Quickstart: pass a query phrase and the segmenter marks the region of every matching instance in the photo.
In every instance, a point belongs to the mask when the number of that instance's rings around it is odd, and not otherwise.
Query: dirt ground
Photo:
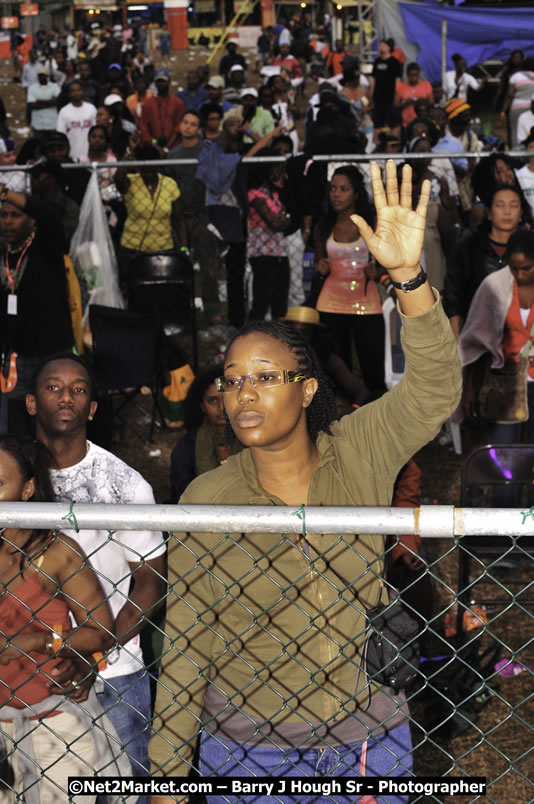
[[[486,796],[477,801],[519,804],[534,800],[534,760],[531,755],[533,714],[532,674],[527,672],[513,679],[500,679],[499,691],[482,712],[475,726],[453,741],[423,740],[414,726],[415,770],[420,775],[468,774],[488,777],[488,781],[495,780]],[[157,502],[168,501],[170,453],[180,433],[170,429],[157,429],[153,443],[146,443],[151,399],[146,397],[141,400],[141,409],[132,406],[127,416],[127,424],[117,431],[113,451],[128,463],[138,469],[153,486]],[[460,504],[462,458],[453,453],[449,444],[442,445],[436,439],[415,457],[423,472],[423,503]],[[528,665],[534,665],[534,649],[532,643],[532,618],[524,606],[511,601],[502,614],[498,611],[492,614],[487,633],[481,639],[481,644],[502,642],[502,657],[513,656]],[[435,604],[436,617],[431,629],[442,634],[443,613],[453,604],[458,574],[458,551],[450,541],[427,540],[424,547],[436,579]],[[19,84],[13,83],[10,62],[4,62],[0,67],[0,93],[8,111],[12,133],[18,144],[29,135],[26,124],[23,91]],[[182,85],[186,69],[207,62],[208,52],[199,47],[181,54],[174,54],[171,69],[175,89]],[[212,337],[204,335],[201,345],[201,363],[219,351],[221,337],[216,334]],[[525,559],[523,570],[526,587],[532,578],[532,562]],[[250,63],[254,63],[254,52],[244,53]],[[418,797],[418,801],[437,801],[446,799]],[[412,710],[416,720],[418,710],[417,703]],[[251,84],[259,84],[256,74]],[[315,88],[310,85],[307,95]]]

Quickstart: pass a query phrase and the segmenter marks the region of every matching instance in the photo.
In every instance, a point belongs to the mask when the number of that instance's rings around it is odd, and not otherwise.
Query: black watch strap
[[[416,277],[411,279],[404,282],[396,282],[392,280],[391,281],[392,286],[397,289],[405,293],[410,292],[418,288],[422,285],[427,281],[427,275],[423,267],[420,272]]]

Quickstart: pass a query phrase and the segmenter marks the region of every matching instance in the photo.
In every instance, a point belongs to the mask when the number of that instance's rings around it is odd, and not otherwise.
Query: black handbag
[[[417,637],[421,627],[419,622],[404,607],[398,597],[386,604],[380,603],[372,609],[367,610],[351,585],[350,590],[354,595],[358,603],[358,608],[363,607],[367,618],[366,635],[361,654],[360,669],[365,672],[369,683],[373,681],[391,688],[396,693],[408,686],[418,673],[420,650],[419,641]],[[330,567],[331,571],[346,585],[340,575]]]
[[[408,686],[417,675],[420,651],[417,637],[420,627],[418,621],[407,612],[398,599],[386,604],[380,604],[373,609],[367,611],[367,633],[363,651],[363,668],[369,680],[392,688],[396,693]]]
[[[530,332],[530,337],[520,351],[517,362],[506,365],[500,369],[491,369],[491,356],[487,353],[468,369],[467,377],[473,385],[474,408],[477,416],[488,421],[505,424],[512,424],[525,422],[529,418],[527,385],[531,351],[533,351],[534,324]]]
[[[477,405],[477,411],[480,417],[492,422],[503,423],[518,423],[527,421],[529,417],[527,388],[529,364],[528,353],[524,346],[520,353],[518,362],[506,366],[501,369],[494,370],[490,368],[490,360],[486,362],[485,371],[478,394]],[[530,341],[526,345],[530,350]]]

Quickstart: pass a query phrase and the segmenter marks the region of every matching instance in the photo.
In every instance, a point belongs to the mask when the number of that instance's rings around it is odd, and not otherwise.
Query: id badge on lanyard
[[[35,237],[35,233],[32,233],[26,242],[16,263],[15,267],[12,272],[10,269],[7,250],[5,256],[5,269],[6,275],[11,291],[7,297],[7,315],[16,316],[18,311],[17,296],[15,292],[17,275],[25,256]]]

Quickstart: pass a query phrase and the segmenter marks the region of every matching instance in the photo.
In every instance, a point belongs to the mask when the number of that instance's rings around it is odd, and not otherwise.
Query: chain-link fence
[[[447,505],[407,508],[299,508],[240,506],[122,506],[7,503],[0,510],[4,541],[18,528],[44,529],[27,553],[14,541],[14,562],[3,570],[1,680],[1,801],[67,801],[67,777],[144,777],[148,737],[155,734],[153,755],[163,774],[183,776],[191,794],[208,790],[198,778],[198,738],[204,722],[202,776],[244,776],[248,755],[257,759],[257,777],[316,776],[315,767],[302,771],[305,756],[314,750],[332,762],[317,773],[323,778],[385,775],[416,776],[487,777],[486,801],[528,801],[533,798],[532,733],[532,590],[533,508],[457,509]],[[420,651],[407,654],[413,680],[399,695],[375,681],[363,649],[369,608],[379,599],[401,602],[417,622],[417,632],[404,639]],[[401,579],[392,570],[394,549],[414,532],[423,536],[422,567]],[[165,593],[163,567],[156,562],[157,547],[132,547],[131,532],[168,532],[169,588]],[[412,801],[448,801],[448,796],[419,787]],[[267,772],[261,750],[279,748],[276,766]],[[364,796],[339,797],[324,790],[314,801],[360,801]],[[109,786],[108,800],[136,800],[135,790],[128,798]],[[87,701],[75,701],[89,677],[93,683]],[[256,795],[223,795],[223,800],[254,802]],[[288,797],[274,794],[271,800],[308,801],[298,791]],[[67,695],[49,686],[57,669]],[[103,589],[91,585],[87,562],[93,567]],[[391,758],[386,772],[376,753],[381,748]],[[369,747],[367,770],[363,768],[361,743]],[[65,533],[85,546],[85,559]],[[379,801],[407,800],[384,793]],[[223,765],[218,749],[230,745]],[[117,556],[127,552],[127,573]],[[344,752],[350,743],[360,744],[354,754]],[[112,611],[101,613],[104,600]]]
[[[315,225],[326,210],[329,180],[335,168],[348,163],[356,165],[362,172],[367,193],[372,196],[369,168],[372,159],[383,165],[386,160],[417,162],[428,157],[426,153],[400,154],[344,154],[281,156],[243,158],[234,174],[226,166],[209,163],[197,177],[198,159],[170,159],[82,164],[64,163],[61,178],[46,176],[44,183],[39,171],[48,169],[27,165],[0,168],[0,179],[14,189],[25,192],[32,190],[58,205],[67,241],[71,240],[79,219],[80,208],[92,171],[96,172],[118,267],[118,275],[123,295],[131,309],[146,308],[151,295],[146,292],[147,282],[157,276],[159,283],[185,273],[186,257],[191,257],[197,309],[204,309],[207,322],[225,322],[240,329],[253,305],[255,279],[257,297],[266,295],[259,279],[260,269],[253,270],[256,257],[253,214],[248,206],[251,191],[268,185],[280,195],[272,209],[288,211],[288,223],[283,231],[269,231],[270,260],[275,255],[284,263],[269,269],[277,272],[271,284],[275,288],[273,304],[267,305],[266,314],[279,315],[277,294],[284,297],[283,304],[291,306],[303,303],[309,292]],[[447,180],[451,198],[458,196],[459,188],[451,162],[484,159],[490,153],[433,153],[431,167],[436,176]],[[83,260],[90,270],[88,274],[75,261],[83,298],[86,302],[95,279],[90,260],[99,242],[88,238]],[[433,271],[434,258],[427,268],[432,284],[441,290],[443,285],[445,257],[438,243],[441,270]],[[166,272],[155,268],[154,255],[169,255]],[[185,315],[183,311],[173,325],[182,326]],[[466,205],[465,193],[460,193],[459,206]],[[431,198],[431,205],[440,206],[439,198]],[[462,213],[467,214],[473,202],[472,198]],[[58,185],[55,190],[48,185],[53,179]],[[35,174],[31,183],[28,172]]]

